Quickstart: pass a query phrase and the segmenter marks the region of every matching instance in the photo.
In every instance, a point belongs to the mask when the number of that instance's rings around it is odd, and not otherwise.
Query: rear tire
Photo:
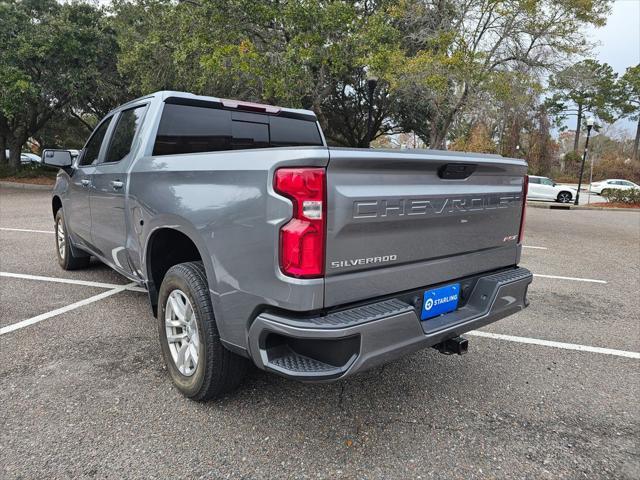
[[[248,360],[231,352],[222,345],[213,312],[206,274],[202,262],[188,262],[176,265],[170,268],[163,279],[159,294],[157,319],[162,353],[171,378],[176,387],[187,397],[199,401],[204,401],[218,397],[235,389],[242,381],[247,369]]]
[[[59,265],[65,270],[75,270],[85,268],[90,264],[90,256],[87,254],[82,254],[72,247],[65,221],[62,208],[57,211],[55,218],[55,230],[56,252]]]

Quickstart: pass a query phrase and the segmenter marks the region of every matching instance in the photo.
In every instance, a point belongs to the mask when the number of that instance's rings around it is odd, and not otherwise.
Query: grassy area
[[[24,165],[21,165],[17,172],[12,171],[5,165],[0,165],[0,180],[21,183],[26,183],[46,185],[53,185],[57,174],[57,169],[36,164],[28,164]]]

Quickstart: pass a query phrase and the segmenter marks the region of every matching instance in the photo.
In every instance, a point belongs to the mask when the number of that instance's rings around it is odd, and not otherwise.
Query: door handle
[[[87,187],[90,186],[91,182],[91,181],[87,179],[83,179],[82,178],[81,183],[83,187]]]
[[[114,190],[118,190],[122,188],[124,186],[124,182],[117,180],[115,181],[111,181],[110,184]]]

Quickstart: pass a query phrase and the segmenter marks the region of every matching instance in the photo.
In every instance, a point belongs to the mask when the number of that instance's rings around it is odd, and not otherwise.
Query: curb
[[[26,190],[46,190],[50,191],[53,190],[53,185],[45,185],[22,183],[16,182],[0,181],[0,187],[5,188],[19,189]]]
[[[631,212],[640,213],[640,208],[628,208],[606,207],[602,207],[582,205],[576,206],[572,204],[564,204],[549,202],[550,203],[535,202],[531,202],[527,201],[527,207],[536,208],[546,209],[563,210],[587,210],[608,211]]]

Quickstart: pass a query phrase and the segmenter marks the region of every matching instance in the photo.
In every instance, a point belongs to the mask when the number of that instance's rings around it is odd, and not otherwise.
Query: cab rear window
[[[245,149],[294,146],[323,146],[322,139],[315,120],[304,118],[290,118],[285,116],[238,111],[205,105],[203,101],[196,105],[165,103],[153,150],[153,155],[165,155]]]

